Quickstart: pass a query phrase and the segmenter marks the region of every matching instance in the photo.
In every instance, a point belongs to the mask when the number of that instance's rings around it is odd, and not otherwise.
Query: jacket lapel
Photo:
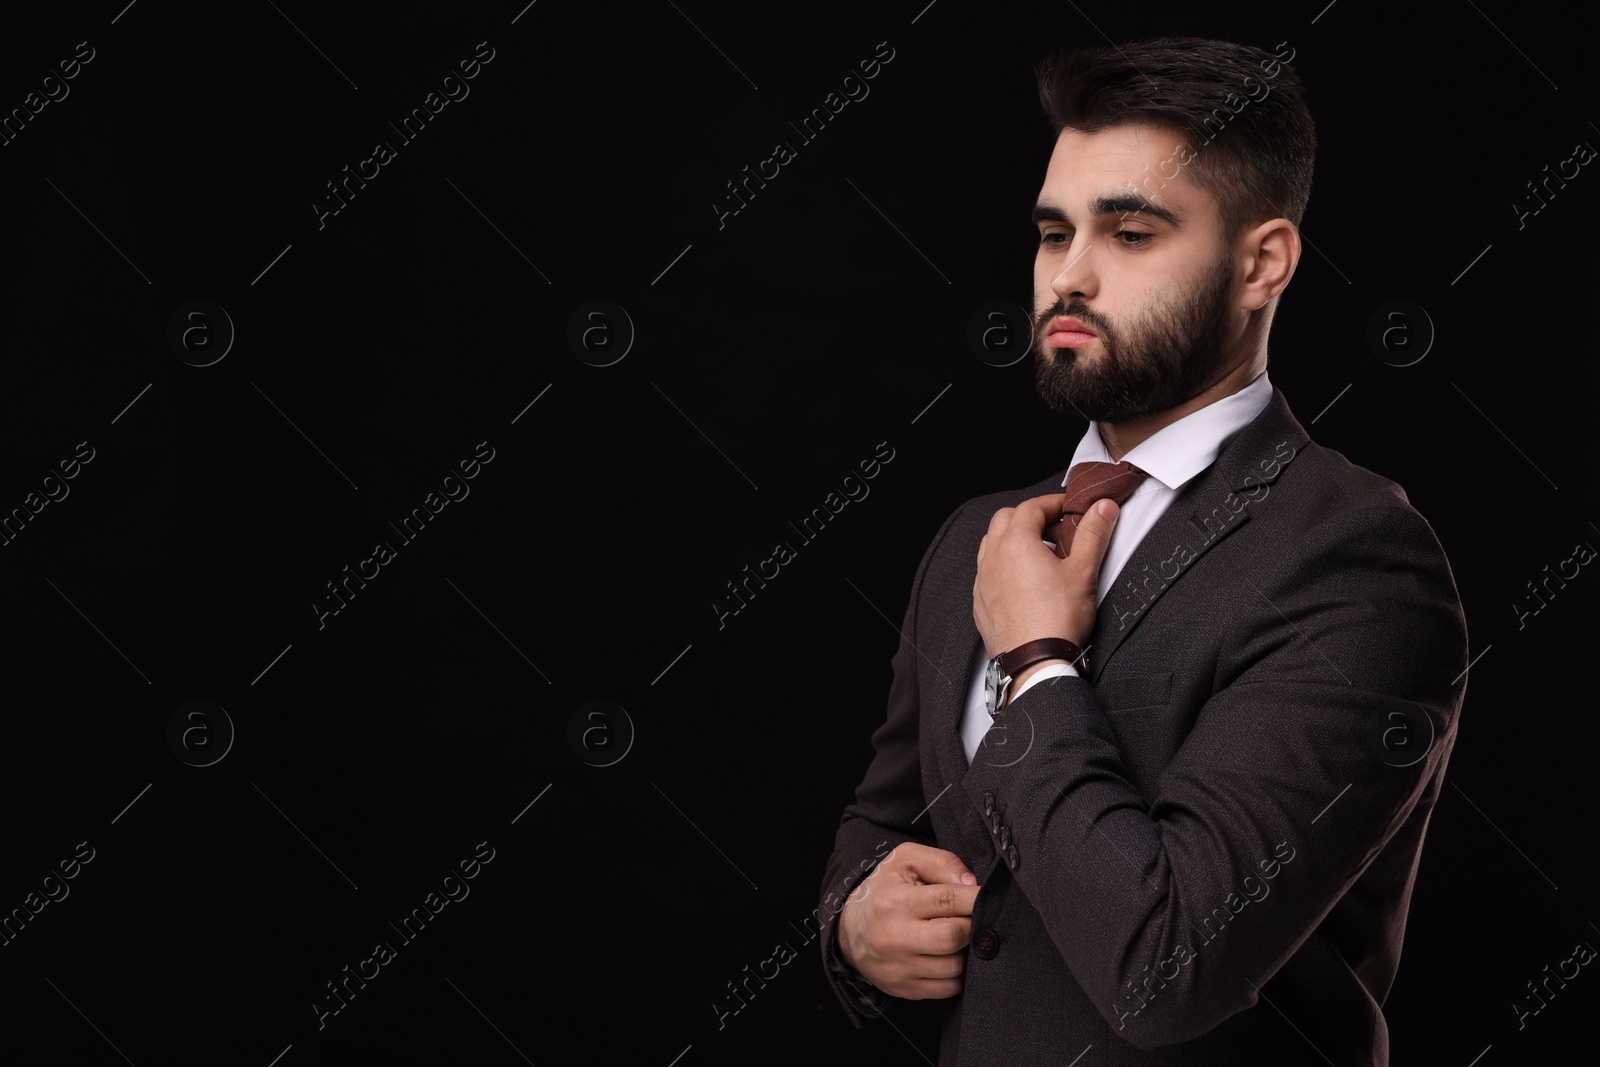
[[[1099,680],[1112,656],[1166,591],[1186,576],[1195,561],[1249,520],[1251,509],[1264,502],[1272,486],[1310,438],[1290,412],[1282,393],[1274,386],[1272,398],[1259,416],[1235,435],[1210,466],[1189,482],[1179,493],[1130,556],[1099,608],[1090,642],[1088,679]]]

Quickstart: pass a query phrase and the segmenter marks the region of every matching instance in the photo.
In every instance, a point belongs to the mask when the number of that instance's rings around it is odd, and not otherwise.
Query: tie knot
[[[1120,505],[1130,497],[1139,484],[1147,477],[1147,473],[1124,460],[1116,463],[1089,461],[1076,464],[1070,469],[1065,490],[1070,509],[1081,515],[1089,504],[1103,498],[1112,498]],[[1079,505],[1074,509],[1070,507],[1074,503]]]
[[[1125,461],[1114,463],[1099,461],[1086,461],[1074,465],[1069,469],[1061,520],[1046,527],[1045,538],[1057,542],[1056,554],[1063,559],[1068,555],[1073,536],[1088,508],[1101,499],[1110,498],[1121,506],[1149,474]]]

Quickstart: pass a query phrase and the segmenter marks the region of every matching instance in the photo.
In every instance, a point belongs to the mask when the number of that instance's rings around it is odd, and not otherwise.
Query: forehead
[[[1174,128],[1132,122],[1088,133],[1070,128],[1062,129],[1050,156],[1039,199],[1075,214],[1097,198],[1135,193],[1155,203],[1169,204],[1187,216],[1217,212],[1213,196],[1192,181],[1188,167],[1181,162],[1189,156],[1185,134]]]

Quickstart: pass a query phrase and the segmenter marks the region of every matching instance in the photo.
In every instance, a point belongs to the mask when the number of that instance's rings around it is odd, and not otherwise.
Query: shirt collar
[[[1125,455],[1123,460],[1147,472],[1151,479],[1174,491],[1212,464],[1226,444],[1265,409],[1274,392],[1265,370],[1241,390],[1192,412],[1160,430]],[[1085,461],[1111,462],[1095,421],[1091,421],[1072,458],[1069,468]]]

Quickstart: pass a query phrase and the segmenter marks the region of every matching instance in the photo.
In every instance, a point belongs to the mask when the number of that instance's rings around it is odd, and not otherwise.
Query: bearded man
[[[1465,622],[1447,558],[1399,486],[1312,442],[1267,374],[1269,325],[1298,262],[1316,143],[1291,55],[1217,41],[1169,39],[1062,53],[1039,69],[1040,97],[1057,138],[1032,215],[1040,237],[1033,276],[1037,391],[1053,409],[1089,420],[1069,464],[1032,487],[971,498],[938,529],[915,574],[875,754],[840,824],[817,912],[826,974],[858,1028],[900,998],[944,1001],[940,1065],[1078,1063],[1111,1064],[1387,1064],[1388,1038],[1382,1007],[1394,980],[1420,849],[1455,737],[1467,666]]]

